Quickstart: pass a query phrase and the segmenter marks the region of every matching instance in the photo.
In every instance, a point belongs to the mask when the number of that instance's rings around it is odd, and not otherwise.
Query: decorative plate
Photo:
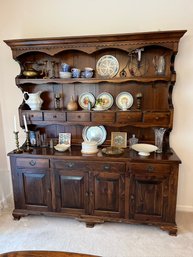
[[[130,93],[126,92],[121,92],[121,93],[117,95],[116,100],[116,104],[119,109],[126,110],[130,108],[133,104],[133,97]]]
[[[110,147],[103,148],[102,151],[101,149],[102,153],[103,153],[107,155],[119,155],[123,153],[124,153],[124,149],[112,146]]]
[[[106,139],[107,133],[105,128],[103,127],[105,126],[87,126],[85,127],[84,127],[82,132],[82,136],[85,142],[86,141],[95,141],[97,142],[97,146],[98,145],[104,144],[103,143]]]
[[[139,155],[144,156],[149,156],[151,152],[153,152],[157,150],[158,148],[157,146],[149,144],[135,144],[131,146],[132,149],[138,152]]]
[[[100,94],[97,96],[97,99],[102,99],[101,104],[101,106],[104,107],[102,108],[106,110],[111,108],[113,104],[114,100],[113,101],[113,97],[110,93],[104,92]]]
[[[86,109],[88,109],[88,103],[91,102],[92,108],[95,104],[95,98],[93,94],[91,93],[84,93],[80,95],[78,101],[78,102],[81,107],[81,108]]]
[[[98,61],[96,65],[96,69],[98,74],[103,77],[106,77],[111,78],[115,76],[118,73],[119,69],[119,63],[117,59],[114,56],[110,55],[103,55]]]

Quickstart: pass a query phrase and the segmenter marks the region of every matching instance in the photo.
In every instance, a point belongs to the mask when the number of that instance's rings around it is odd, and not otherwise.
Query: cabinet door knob
[[[147,167],[147,171],[150,172],[154,172],[154,167],[150,165]]]
[[[36,161],[32,160],[28,163],[32,166],[35,166],[36,165]]]

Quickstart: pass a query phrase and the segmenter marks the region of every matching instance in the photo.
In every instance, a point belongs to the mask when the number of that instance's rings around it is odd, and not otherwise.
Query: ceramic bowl
[[[157,150],[158,148],[157,146],[149,144],[135,144],[131,146],[132,149],[138,152],[139,155],[144,156],[149,156],[151,152],[153,152]]]
[[[59,73],[60,78],[63,78],[61,79],[66,78],[71,78],[72,77],[72,73],[70,72],[69,72],[65,71],[67,72],[61,71]]]
[[[58,145],[54,146],[55,150],[62,152],[63,152],[69,149],[70,145],[62,144],[56,144]]]

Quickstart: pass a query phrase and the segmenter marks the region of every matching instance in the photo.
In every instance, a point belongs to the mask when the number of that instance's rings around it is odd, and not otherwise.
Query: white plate
[[[97,143],[97,145],[99,145],[103,144],[106,139],[107,133],[105,128],[103,127],[105,126],[88,126],[84,127],[82,132],[82,136],[85,142],[86,141],[96,141]]]
[[[91,102],[92,108],[95,104],[95,98],[93,94],[91,93],[84,93],[80,95],[78,101],[78,102],[81,107],[81,108],[86,109],[88,109],[88,103]]]
[[[110,93],[106,92],[104,92],[100,94],[97,96],[97,99],[100,99],[98,98],[102,99],[102,104],[101,104],[103,108],[104,109],[106,110],[111,108],[113,104],[114,100],[113,101],[113,97]]]
[[[149,144],[135,144],[131,146],[132,149],[138,152],[139,155],[145,156],[149,156],[151,151],[152,152],[153,152],[157,150],[158,148],[157,146]]]
[[[116,104],[119,109],[126,110],[130,108],[133,104],[133,97],[130,93],[126,92],[121,92],[118,96],[117,94],[116,100]]]
[[[110,55],[103,55],[98,61],[96,65],[96,69],[98,74],[103,77],[106,77],[111,78],[115,76],[118,73],[119,69],[119,63],[117,59],[114,56]]]

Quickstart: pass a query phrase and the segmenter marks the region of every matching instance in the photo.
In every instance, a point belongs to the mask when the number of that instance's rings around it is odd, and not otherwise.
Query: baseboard
[[[177,211],[189,212],[193,212],[193,206],[181,205],[177,205]]]
[[[10,195],[9,195],[4,199],[0,201],[0,212],[6,209],[10,209],[13,208],[13,198],[11,193]]]

